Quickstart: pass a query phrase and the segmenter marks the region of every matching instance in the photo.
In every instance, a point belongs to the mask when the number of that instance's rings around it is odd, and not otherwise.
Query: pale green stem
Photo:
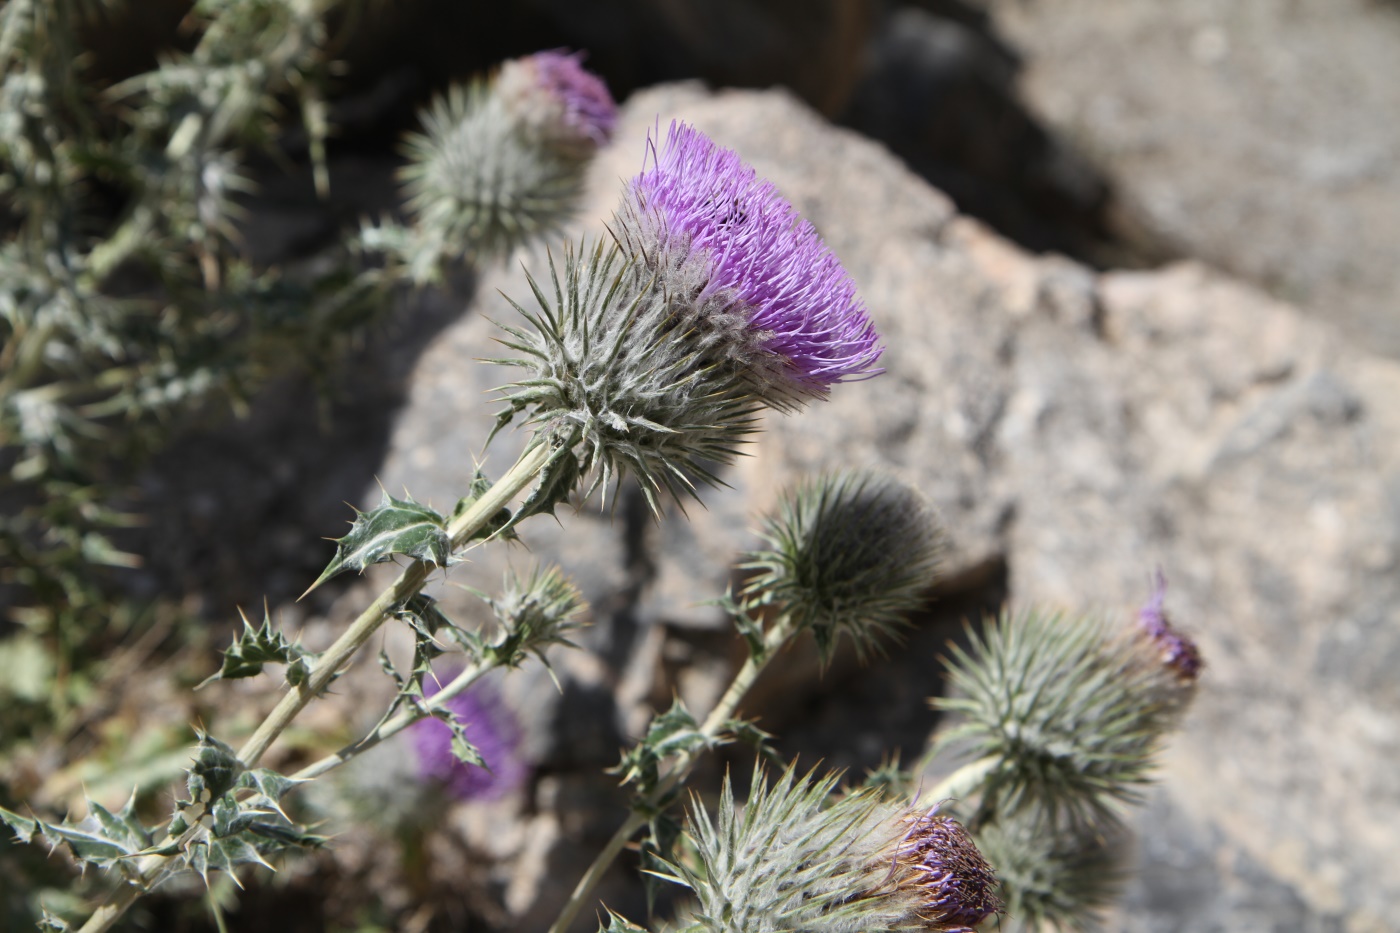
[[[741,701],[771,658],[794,633],[795,628],[785,614],[765,633],[762,651],[756,656],[751,654],[701,726],[699,732],[706,741],[695,745],[699,751],[689,750],[678,756],[674,765],[653,791],[635,804],[627,819],[616,831],[582,877],[551,927],[548,933],[565,933],[613,862],[635,833],[649,821],[644,811],[654,811],[689,775],[699,755],[734,716]]]
[[[964,765],[946,777],[924,797],[934,802],[961,798],[972,792],[983,779],[1002,759],[998,756],[987,756]]]
[[[429,715],[466,690],[490,669],[491,665],[477,664],[464,670],[424,703],[424,707],[413,707],[390,719],[370,734],[333,754],[327,756],[295,773],[292,777],[299,780],[310,780],[328,772],[349,761]]]
[[[281,733],[311,700],[322,693],[331,680],[390,616],[393,610],[419,592],[434,564],[415,560],[396,579],[319,658],[308,679],[290,690],[237,753],[242,765],[252,768]],[[530,445],[508,472],[447,526],[452,551],[461,546],[531,483],[556,455],[558,450],[544,439]],[[155,887],[173,872],[170,858],[154,855],[139,860],[140,881],[124,885],[80,927],[79,933],[105,933],[144,892]],[[183,848],[201,828],[196,823],[179,839]]]

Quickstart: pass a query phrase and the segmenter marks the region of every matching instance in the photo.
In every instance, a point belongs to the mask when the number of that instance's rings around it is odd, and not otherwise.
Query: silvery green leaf
[[[598,933],[646,933],[645,928],[635,924],[606,907],[609,921],[605,927],[600,925]]]
[[[0,820],[13,830],[18,841],[33,844],[42,839],[53,848],[63,844],[80,863],[104,869],[127,865],[125,859],[144,849],[144,829],[137,830],[124,819],[114,816],[96,804],[89,802],[94,814],[80,823],[49,823],[37,818],[26,818],[0,807]],[[102,816],[97,816],[97,810],[101,810]],[[107,830],[110,823],[114,831]]]
[[[697,723],[676,698],[669,710],[653,719],[644,738],[623,755],[622,761],[608,772],[621,775],[623,784],[636,783],[639,798],[647,796],[659,781],[659,766],[666,758],[701,748],[710,741],[699,731]]]
[[[237,788],[256,791],[257,795],[249,801],[253,806],[264,802],[285,818],[279,804],[280,799],[289,789],[307,782],[303,779],[288,777],[270,769],[257,769],[244,772],[237,781]]]
[[[369,512],[358,512],[349,534],[337,540],[337,553],[308,592],[340,573],[347,571],[362,571],[371,564],[389,560],[398,555],[446,566],[450,546],[444,517],[436,511],[409,498],[400,500],[385,493],[380,506]]]
[[[514,523],[510,509],[502,507],[475,533],[468,540],[483,540],[498,536],[511,540],[519,540],[511,528]],[[460,499],[454,508],[452,515],[454,519],[462,514],[491,488],[491,483],[479,469],[474,474],[467,494]]]

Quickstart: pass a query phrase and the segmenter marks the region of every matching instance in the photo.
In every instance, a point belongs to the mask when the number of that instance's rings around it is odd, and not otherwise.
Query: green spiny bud
[[[1074,823],[1113,817],[1112,800],[1135,801],[1138,787],[1146,782],[1165,733],[1177,723],[1180,704],[1162,690],[1163,667],[1142,649],[1143,640],[1129,637],[1101,618],[1031,610],[988,621],[980,633],[969,632],[969,648],[951,647],[950,680],[956,696],[933,701],[938,708],[962,713],[966,720],[939,739],[944,744],[968,739],[975,754],[996,759],[982,783],[983,813],[1014,814],[1029,808],[1042,807],[1052,819],[1063,813]]]
[[[905,622],[906,616],[921,605],[936,576],[945,540],[931,504],[916,490],[883,474],[851,472],[821,476],[790,489],[760,532],[769,548],[749,554],[742,568],[755,573],[743,593],[752,606],[772,605],[793,619],[799,628],[812,629],[824,659],[829,659],[839,634],[850,634],[860,653],[872,645],[875,637]]]
[[[567,635],[578,627],[578,618],[588,607],[578,588],[556,566],[545,569],[534,568],[523,580],[512,571],[506,575],[503,592],[498,596],[487,599],[503,632],[489,650],[495,653],[500,664],[517,666],[529,652],[541,658],[548,647],[555,644],[570,645]]]
[[[522,356],[496,361],[530,370],[529,377],[505,388],[506,422],[517,412],[526,412],[529,421],[556,436],[576,436],[580,444],[580,472],[593,475],[587,494],[628,472],[636,476],[654,510],[662,491],[676,498],[693,492],[697,484],[718,482],[704,464],[731,462],[745,438],[755,431],[760,401],[751,395],[747,372],[731,352],[739,342],[730,333],[743,330],[743,320],[731,313],[722,297],[686,301],[662,288],[636,263],[624,261],[616,248],[601,241],[593,249],[567,250],[562,270],[550,259],[551,298],[532,280],[538,310],[515,305],[530,327],[505,326],[502,343]]]
[[[1054,826],[1032,816],[991,823],[978,831],[976,838],[981,850],[997,868],[1006,902],[1006,933],[1050,929],[1086,932],[1098,928],[1098,913],[1113,902],[1126,879],[1127,833],[1120,827],[1099,825],[1075,826]]]
[[[693,888],[699,900],[690,929],[728,933],[788,930],[840,933],[874,930],[964,933],[999,909],[995,877],[962,827],[950,819],[882,801],[876,793],[859,792],[832,799],[836,775],[817,779],[788,769],[774,784],[757,772],[748,803],[741,811],[735,807],[731,785],[726,780],[716,818],[698,810],[692,814],[691,827],[702,871],[677,866],[673,880]]]

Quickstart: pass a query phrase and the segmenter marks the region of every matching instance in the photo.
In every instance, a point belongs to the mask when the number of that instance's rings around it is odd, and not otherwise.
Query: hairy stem
[[[619,827],[582,876],[548,933],[565,933],[610,866],[635,833],[648,822],[647,812],[654,812],[689,775],[700,754],[734,716],[742,700],[772,657],[796,631],[788,616],[783,615],[765,632],[762,652],[750,655],[698,731],[708,741],[698,745],[698,751],[688,750],[677,757],[673,766],[652,792],[636,802],[626,821]]]

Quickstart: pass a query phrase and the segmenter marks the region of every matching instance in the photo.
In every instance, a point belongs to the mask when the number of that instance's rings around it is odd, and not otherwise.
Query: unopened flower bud
[[[1162,664],[1183,682],[1193,684],[1198,679],[1204,664],[1200,652],[1193,640],[1172,626],[1165,610],[1166,578],[1159,569],[1155,576],[1153,591],[1147,603],[1138,613],[1138,625],[1141,632],[1154,648]]]
[[[785,493],[775,514],[768,518],[760,533],[769,547],[749,554],[742,567],[755,573],[743,592],[752,605],[771,605],[814,633],[824,659],[829,659],[839,634],[851,635],[859,652],[873,645],[875,637],[905,622],[907,615],[920,606],[935,579],[945,539],[933,510],[922,494],[889,476],[876,473],[851,472],[827,475],[802,483]]]
[[[603,81],[582,70],[577,57],[559,52],[546,52],[505,63],[496,80],[454,87],[433,102],[422,117],[423,132],[409,136],[405,145],[410,161],[401,172],[414,225],[411,262],[417,279],[429,278],[441,258],[500,256],[528,241],[557,230],[574,209],[581,192],[585,168],[597,148],[609,139],[617,115]]]
[[[496,79],[496,90],[525,133],[533,136],[545,144],[580,150],[587,155],[611,140],[617,119],[617,107],[603,80],[582,67],[582,54],[555,50],[537,53],[504,63]]]

